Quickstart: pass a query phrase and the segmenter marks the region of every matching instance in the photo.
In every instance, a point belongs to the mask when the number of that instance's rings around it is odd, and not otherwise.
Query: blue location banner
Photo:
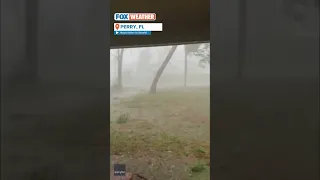
[[[147,35],[151,35],[151,31],[114,31],[114,35],[136,35],[140,36]]]

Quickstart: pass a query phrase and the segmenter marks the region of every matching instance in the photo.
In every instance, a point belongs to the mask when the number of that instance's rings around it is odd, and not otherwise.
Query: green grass
[[[210,133],[209,110],[209,89],[194,89],[186,91],[173,91],[159,92],[155,94],[142,94],[134,97],[120,100],[120,104],[112,105],[111,110],[111,153],[111,157],[114,162],[123,163],[127,165],[128,171],[140,174],[149,179],[172,179],[189,180],[198,179],[205,180],[209,179],[209,161],[210,157],[209,152]],[[127,119],[123,120],[119,124],[119,119]]]
[[[127,122],[130,118],[130,115],[128,114],[122,114],[117,118],[116,123],[120,124],[127,123]]]

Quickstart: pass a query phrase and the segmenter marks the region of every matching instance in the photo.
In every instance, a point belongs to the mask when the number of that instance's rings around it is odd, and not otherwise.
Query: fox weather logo
[[[115,13],[114,16],[114,20],[117,21],[155,21],[156,19],[156,14],[154,13]]]

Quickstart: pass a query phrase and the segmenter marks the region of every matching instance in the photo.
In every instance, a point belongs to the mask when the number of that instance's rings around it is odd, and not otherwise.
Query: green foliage
[[[210,66],[210,44],[208,43],[206,43],[195,52],[193,54],[196,56],[202,58],[199,61],[199,66],[204,68],[208,63]]]
[[[205,149],[202,147],[200,147],[195,150],[199,153],[206,153]]]
[[[123,124],[127,122],[130,118],[129,114],[125,113],[127,114],[122,114],[117,118],[116,123],[119,124]]]
[[[204,163],[198,162],[198,163],[192,166],[191,165],[191,169],[190,167],[191,172],[196,173],[202,172],[206,170],[207,168],[207,167]]]

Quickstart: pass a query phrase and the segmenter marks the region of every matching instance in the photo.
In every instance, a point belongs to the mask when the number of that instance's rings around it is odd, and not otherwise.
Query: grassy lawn
[[[209,146],[210,138],[210,111],[209,104],[210,100],[208,87],[200,89],[193,89],[181,91],[175,90],[159,92],[155,94],[141,94],[133,97],[122,99],[117,104],[111,105],[111,155],[112,163],[121,163],[126,164],[127,171],[141,175],[148,179],[169,180],[194,180],[198,179],[205,180],[209,180],[210,152]]]

